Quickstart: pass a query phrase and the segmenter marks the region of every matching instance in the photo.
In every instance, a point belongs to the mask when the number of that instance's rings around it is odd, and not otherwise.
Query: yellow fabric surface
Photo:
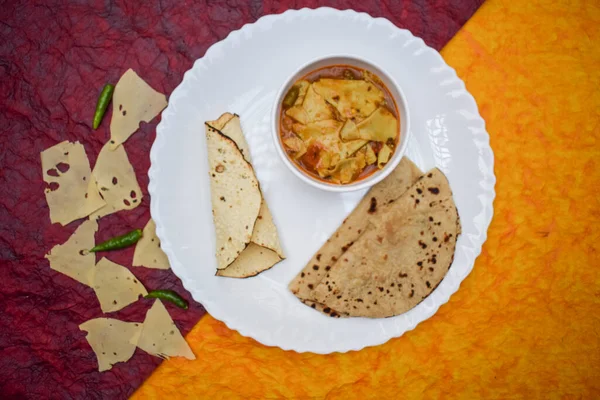
[[[496,159],[497,193],[495,215],[482,253],[462,287],[436,315],[402,337],[381,346],[347,354],[319,355],[293,353],[263,346],[232,331],[208,315],[202,319],[187,337],[198,360],[172,359],[164,362],[133,397],[140,399],[164,398],[249,399],[291,398],[305,399],[436,398],[546,398],[551,399],[600,398],[600,199],[600,1],[488,0],[442,52],[476,99],[486,121]]]

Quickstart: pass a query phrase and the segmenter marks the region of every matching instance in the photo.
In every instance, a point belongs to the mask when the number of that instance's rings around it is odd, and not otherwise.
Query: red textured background
[[[169,95],[195,60],[203,55],[210,45],[226,37],[229,32],[266,14],[279,13],[291,8],[330,6],[341,9],[350,8],[386,18],[422,37],[430,46],[440,49],[484,1],[480,0],[354,1],[257,1],[233,0],[201,1],[194,4],[167,1],[145,2],[120,2],[107,0],[81,4],[53,1],[0,2],[0,398],[127,398],[161,361],[138,349],[130,362],[118,364],[110,371],[99,374],[95,357],[78,327],[79,323],[102,315],[94,291],[50,269],[43,256],[54,244],[65,242],[80,223],[76,221],[65,227],[50,224],[41,172],[39,152],[64,140],[79,141],[84,144],[92,166],[100,149],[109,136],[110,110],[98,131],[90,130],[97,94],[106,82],[116,83],[123,72],[131,67],[156,89]],[[155,136],[156,119],[130,138],[125,146],[145,196],[141,207],[102,218],[96,240],[100,241],[136,227],[143,228],[149,217],[148,177],[149,151]],[[174,288],[191,300],[171,271],[134,268],[133,272],[147,288]],[[166,305],[183,334],[190,330],[204,312],[202,306],[193,302],[189,311],[182,311]],[[144,299],[110,316],[129,321],[142,321],[150,302]],[[113,261],[129,267],[134,253],[131,249],[107,255]]]

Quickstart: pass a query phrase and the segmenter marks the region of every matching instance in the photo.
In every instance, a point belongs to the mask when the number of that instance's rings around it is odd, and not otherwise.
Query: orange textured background
[[[319,355],[294,353],[266,347],[231,330],[209,316],[202,319],[187,337],[198,359],[194,362],[174,358],[163,363],[133,397],[141,399],[152,398],[268,399],[273,398],[326,399],[411,398],[600,398],[600,199],[600,1],[507,0],[488,0],[442,52],[446,61],[455,68],[475,98],[486,121],[496,159],[497,197],[488,239],[474,269],[458,291],[436,315],[402,337],[381,346],[347,354]]]

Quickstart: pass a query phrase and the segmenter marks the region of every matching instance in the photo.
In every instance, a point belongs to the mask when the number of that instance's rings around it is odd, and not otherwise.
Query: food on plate
[[[282,100],[279,132],[283,146],[289,158],[303,171],[313,177],[330,183],[347,184],[366,178],[386,165],[392,156],[399,142],[399,114],[394,100],[390,92],[379,77],[367,70],[347,65],[335,65],[322,68],[311,72],[294,83]]]
[[[136,177],[134,169],[131,165],[124,147],[120,146],[113,151],[105,144],[99,154],[95,165],[92,174],[100,195],[106,204],[91,215],[90,218],[95,219],[123,210],[129,210],[135,208],[140,205],[143,196]]]
[[[169,261],[165,253],[162,251],[160,241],[156,233],[156,227],[154,222],[151,218],[143,229],[143,234],[140,240],[137,242],[132,263],[133,266],[141,266],[154,269],[169,269],[170,267]]]
[[[133,245],[139,241],[142,236],[142,229],[135,229],[135,230],[119,236],[110,239],[93,247],[88,251],[93,252],[108,251],[122,249]]]
[[[207,126],[206,131],[209,167],[211,196],[213,211],[213,219],[215,225],[218,269],[223,269],[229,266],[247,246],[250,243],[255,222],[258,216],[262,200],[259,185],[251,165],[244,158],[235,142],[218,131]]]
[[[194,360],[195,356],[160,300],[156,300],[146,315],[139,340],[132,338],[131,343],[136,342],[138,347],[150,354],[165,359],[172,357],[179,356],[184,357],[190,360]]]
[[[147,295],[146,289],[128,269],[103,257],[88,274],[89,285],[93,288],[99,301],[102,311],[105,313],[117,311],[138,300],[139,297]]]
[[[373,186],[343,223],[311,259],[304,268],[289,285],[290,290],[304,303],[318,310],[334,316],[340,316],[341,313],[315,301],[315,290],[322,279],[334,266],[345,252],[365,233],[373,218],[381,213],[397,199],[421,177],[422,173],[408,158],[404,157],[399,164],[384,180]]]
[[[144,298],[153,298],[168,301],[174,304],[178,307],[183,309],[187,309],[189,305],[187,301],[177,293],[172,290],[162,289],[164,290],[154,290],[149,292]]]
[[[103,89],[98,99],[94,115],[93,122],[93,128],[94,130],[98,128],[105,114],[105,112],[112,98],[114,90],[114,85],[106,84]]]
[[[276,252],[251,242],[250,242],[246,248],[235,260],[235,261],[226,268],[222,270],[217,270],[217,276],[237,278],[244,278],[254,276],[270,268],[283,259],[276,253]]]
[[[51,269],[64,274],[77,281],[90,287],[88,274],[92,271],[95,266],[95,255],[86,250],[94,245],[94,236],[98,229],[98,223],[94,220],[86,220],[80,225],[65,243],[54,246],[49,253],[45,256],[49,261]]]
[[[138,340],[142,331],[142,324],[138,323],[126,322],[115,319],[107,318],[96,318],[85,322],[79,326],[80,330],[87,332],[86,338],[97,358],[98,364],[98,368],[100,372],[110,370],[115,363],[128,361],[134,354]]]
[[[417,305],[433,291],[445,276],[453,260],[457,238],[461,231],[459,217],[447,179],[439,169],[433,169],[424,175],[405,157],[389,176],[371,189],[331,238],[326,242],[289,286],[290,290],[307,305],[333,317],[388,317],[404,313]]]
[[[394,316],[405,312],[416,306],[434,290],[445,276],[453,261],[457,237],[461,231],[459,218],[448,181],[442,172],[436,168],[427,173],[383,212],[374,218],[364,234],[349,248],[315,288],[314,300],[341,313],[351,316],[378,318]]]
[[[75,220],[86,217],[106,204],[98,192],[96,183],[91,177],[90,165],[83,145],[78,142],[73,143],[65,141],[45,150],[41,154],[41,160],[44,180],[49,186],[44,190],[49,209],[51,222],[65,225]]]
[[[114,151],[118,146],[126,141],[139,127],[140,122],[149,122],[161,112],[167,105],[166,96],[152,88],[131,69],[128,69],[122,76],[114,89],[113,102],[113,112],[110,126],[111,138],[109,142],[109,148]]]
[[[280,245],[275,225],[267,204],[262,195],[252,167],[249,149],[241,128],[239,116],[226,112],[216,120],[206,122],[206,128],[213,212],[217,241],[218,276],[240,278],[250,277],[270,268],[283,258],[283,252]]]

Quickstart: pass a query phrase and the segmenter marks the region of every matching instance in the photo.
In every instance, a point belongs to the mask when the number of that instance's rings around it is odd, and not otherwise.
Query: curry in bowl
[[[399,115],[394,98],[379,77],[367,70],[347,65],[334,65],[321,68],[311,72],[294,83],[283,98],[281,108],[279,134],[288,157],[305,173],[324,182],[335,184],[349,184],[365,178],[383,168],[391,158],[399,142]]]

